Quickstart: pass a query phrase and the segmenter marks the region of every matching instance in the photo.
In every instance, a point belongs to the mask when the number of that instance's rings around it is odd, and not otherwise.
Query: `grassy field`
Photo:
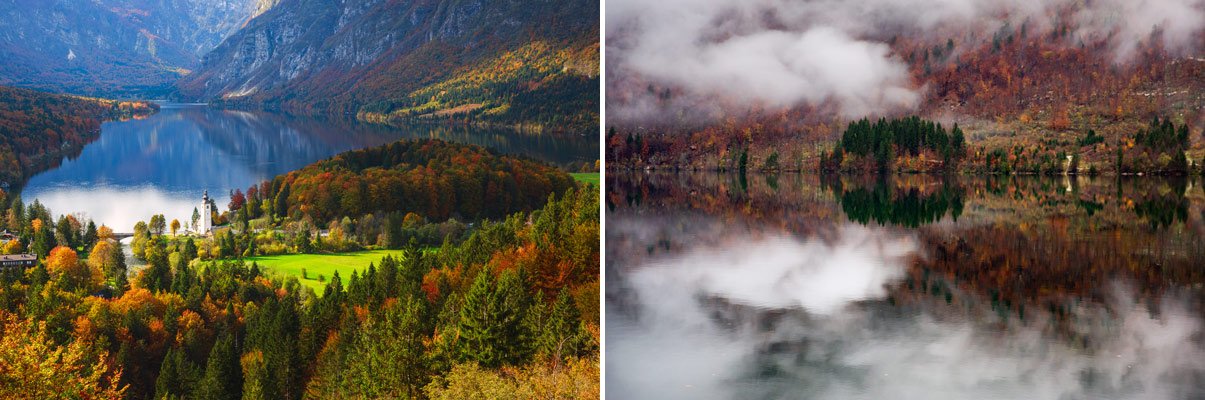
[[[362,271],[371,263],[379,264],[380,260],[387,255],[400,257],[403,250],[373,250],[347,253],[329,254],[298,254],[254,257],[244,260],[249,263],[253,261],[257,263],[261,269],[285,276],[296,276],[303,285],[313,288],[320,297],[327,282],[317,280],[321,274],[328,282],[337,270],[345,286],[353,270]],[[307,279],[302,277],[302,268],[306,270]]]
[[[591,183],[597,186],[601,186],[600,181],[600,173],[596,172],[591,173],[569,173],[576,181],[587,183]]]

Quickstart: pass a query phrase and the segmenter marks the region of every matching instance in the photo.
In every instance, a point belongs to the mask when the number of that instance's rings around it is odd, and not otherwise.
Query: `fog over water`
[[[996,288],[953,283],[929,267],[943,256],[927,238],[965,229],[983,229],[982,214],[1000,211],[979,206],[988,199],[968,198],[968,214],[956,221],[947,215],[934,230],[871,223],[863,225],[838,218],[830,222],[814,222],[810,232],[785,232],[772,220],[759,223],[724,215],[723,211],[694,209],[685,202],[709,204],[708,189],[695,187],[690,199],[675,207],[675,197],[644,198],[641,206],[612,205],[608,218],[608,250],[606,379],[609,396],[627,399],[1180,399],[1205,397],[1205,337],[1199,304],[1200,287],[1173,285],[1165,290],[1141,286],[1121,276],[1098,284],[1099,298],[1068,296],[1059,308],[1042,303],[1008,303]],[[1194,216],[1161,232],[1178,235],[1199,221]],[[748,211],[748,198],[731,198],[735,209]],[[1021,249],[1019,257],[1042,257],[1036,249]],[[1194,195],[1190,215],[1205,209]],[[1022,230],[1060,229],[1044,225]],[[640,191],[659,193],[655,184]],[[1139,223],[1134,229],[1152,232]]]

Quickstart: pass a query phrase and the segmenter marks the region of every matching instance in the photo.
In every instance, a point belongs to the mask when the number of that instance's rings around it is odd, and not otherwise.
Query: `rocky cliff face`
[[[196,66],[202,56],[240,28],[256,13],[271,7],[276,2],[269,0],[0,0],[0,61],[0,83],[49,90],[94,95],[143,95],[171,85],[183,72]]]
[[[599,5],[597,0],[371,0],[311,1],[283,0],[206,55],[199,69],[179,82],[179,95],[186,100],[218,101],[255,107],[353,112],[365,102],[398,97],[421,86],[436,82],[462,67],[539,40],[566,48],[592,42],[597,49]]]

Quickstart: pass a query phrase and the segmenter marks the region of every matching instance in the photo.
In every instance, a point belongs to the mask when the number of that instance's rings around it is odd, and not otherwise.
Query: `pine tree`
[[[411,297],[370,318],[364,329],[356,338],[348,356],[349,363],[345,381],[352,397],[377,398],[418,398],[421,390],[427,383],[428,371],[423,340],[426,336],[421,327],[423,318],[423,302]]]
[[[579,355],[584,349],[586,345],[581,327],[581,316],[574,300],[567,290],[562,289],[559,294],[541,334],[541,343],[547,353],[559,361],[567,357]]]
[[[115,275],[114,286],[114,296],[119,297],[125,293],[129,288],[129,282],[128,275],[125,271],[124,262],[123,260],[121,272]]]
[[[215,343],[210,353],[204,374],[199,384],[198,399],[207,400],[218,400],[237,399],[241,397],[241,391],[243,383],[242,374],[238,352],[233,335],[228,332],[223,332]]]
[[[285,217],[288,213],[288,207],[289,185],[283,185],[274,200],[272,209],[273,213],[272,212],[273,217]]]
[[[171,271],[164,245],[161,240],[152,239],[146,248],[146,258],[149,265],[143,275],[142,282],[142,286],[153,292],[160,291],[166,291],[171,289]]]
[[[34,233],[34,238],[32,246],[29,249],[40,258],[45,258],[54,247],[57,247],[57,243],[51,229],[45,226]]]
[[[170,347],[161,365],[155,387],[155,399],[169,398],[173,399],[184,398],[193,392],[196,387],[200,368],[188,360],[184,352]]]
[[[194,231],[198,230],[199,228],[199,221],[201,216],[198,209],[194,207],[194,209],[191,218],[191,225]]]
[[[86,249],[91,249],[96,243],[98,239],[98,229],[93,220],[89,220],[83,237],[83,247]]]
[[[299,397],[300,393],[297,389],[301,362],[298,356],[297,345],[297,333],[300,329],[296,307],[290,297],[281,302],[269,298],[256,313],[248,318],[247,327],[246,348],[260,353],[263,370],[258,372],[263,383],[257,383],[257,389],[265,398],[278,399],[293,399]]]
[[[483,270],[479,273],[464,300],[459,323],[460,335],[457,354],[462,361],[474,361],[487,368],[494,368],[504,365],[511,365],[523,362],[528,354],[527,345],[528,338],[522,320],[527,308],[526,296],[522,289],[518,273],[514,271],[505,271],[496,281],[490,271]]]
[[[268,386],[273,382],[268,373],[267,367],[262,352],[257,350],[246,353],[240,360],[243,374],[245,378],[242,390],[242,400],[265,400],[279,398],[270,395]]]

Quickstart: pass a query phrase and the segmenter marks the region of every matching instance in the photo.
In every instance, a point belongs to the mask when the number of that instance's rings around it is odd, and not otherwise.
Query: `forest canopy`
[[[442,220],[455,216],[470,220],[502,217],[516,211],[531,210],[543,204],[549,194],[560,193],[576,185],[572,177],[563,171],[542,163],[512,156],[499,155],[479,146],[449,143],[441,140],[398,141],[379,147],[347,152],[275,178],[247,191],[259,193],[250,202],[279,216],[306,216],[321,222],[344,217],[356,217],[373,212],[414,212],[432,220]],[[249,209],[250,214],[261,210]]]

